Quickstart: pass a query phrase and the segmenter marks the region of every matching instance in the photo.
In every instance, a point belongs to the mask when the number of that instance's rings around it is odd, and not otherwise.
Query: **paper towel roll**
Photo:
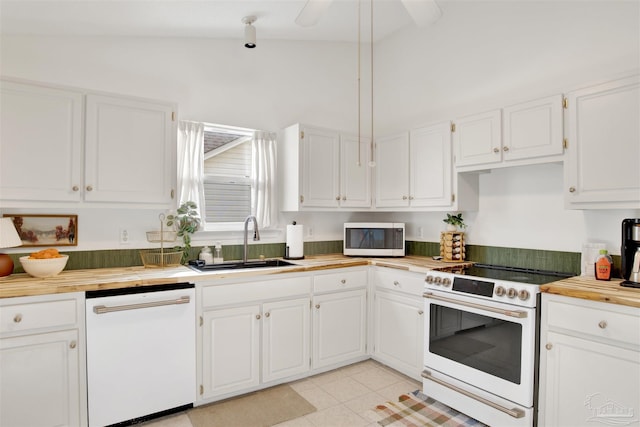
[[[291,224],[287,225],[286,232],[286,241],[285,258],[296,259],[300,259],[304,257],[304,253],[303,236],[304,236],[303,225],[297,224]]]

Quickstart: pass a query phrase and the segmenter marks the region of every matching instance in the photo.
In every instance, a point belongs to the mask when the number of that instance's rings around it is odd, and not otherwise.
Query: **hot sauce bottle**
[[[596,279],[601,280],[610,280],[613,266],[613,262],[611,257],[606,249],[601,249],[598,256],[595,261],[595,275]]]

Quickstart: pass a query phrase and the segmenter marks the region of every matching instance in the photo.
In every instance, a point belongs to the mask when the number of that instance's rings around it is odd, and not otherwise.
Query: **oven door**
[[[536,316],[534,308],[523,308],[476,298],[429,290],[425,294],[425,349],[424,358],[425,366],[468,384],[527,407],[532,407],[534,399],[534,378]]]

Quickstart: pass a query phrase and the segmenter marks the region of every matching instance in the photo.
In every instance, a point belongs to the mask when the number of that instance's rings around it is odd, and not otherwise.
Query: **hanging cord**
[[[361,166],[361,0],[358,0],[358,34],[357,41],[358,45],[357,52],[357,90],[358,104],[357,108],[358,120],[358,154],[357,167]]]
[[[371,15],[370,36],[371,50],[370,55],[371,63],[370,68],[371,66],[371,140],[370,145],[371,156],[369,166],[371,167],[375,167],[376,163],[374,159],[374,88],[373,53],[374,48],[373,43],[374,43],[373,34],[373,23],[374,19],[373,0],[370,0]]]

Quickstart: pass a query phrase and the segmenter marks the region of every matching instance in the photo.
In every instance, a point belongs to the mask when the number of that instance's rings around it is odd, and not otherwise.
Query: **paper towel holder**
[[[304,255],[299,257],[290,257],[289,254],[289,246],[285,244],[285,254],[283,258],[289,260],[301,260],[305,258]],[[294,221],[293,220],[292,225],[296,225],[296,221]]]

